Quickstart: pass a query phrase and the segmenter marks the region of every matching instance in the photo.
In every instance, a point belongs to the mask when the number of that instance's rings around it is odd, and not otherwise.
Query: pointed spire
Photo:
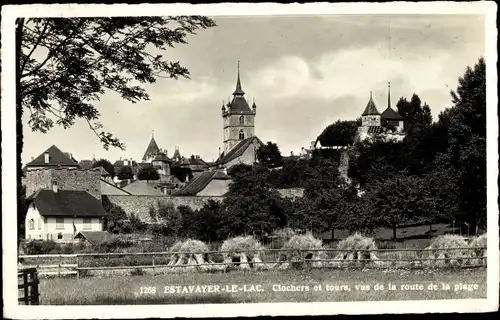
[[[225,107],[224,100],[222,100],[222,107],[221,109],[224,113],[225,111]]]
[[[391,97],[390,82],[388,82],[388,107],[390,110],[391,106]]]
[[[154,139],[154,130],[152,130],[152,139]]]
[[[257,106],[256,107],[255,98],[253,98],[252,110],[253,108],[255,110]]]
[[[240,78],[240,61],[238,61],[238,65],[237,78],[236,88],[233,94],[235,96],[243,96],[245,94],[243,90],[242,90]]]

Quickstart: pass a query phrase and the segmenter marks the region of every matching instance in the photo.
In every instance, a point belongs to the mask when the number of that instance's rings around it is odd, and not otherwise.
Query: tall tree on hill
[[[414,93],[409,102],[407,99],[402,97],[397,103],[397,108],[400,115],[404,118],[405,130],[407,133],[411,133],[413,130],[424,129],[428,127],[432,124],[432,116],[430,108],[425,102],[422,106],[422,101],[418,95]]]
[[[347,146],[353,144],[356,133],[359,126],[357,121],[341,121],[339,120],[334,123],[326,127],[319,136],[318,139],[322,146]]]
[[[460,199],[460,208],[469,227],[468,231],[472,234],[476,234],[477,228],[485,228],[486,224],[486,69],[485,60],[481,57],[473,68],[467,67],[464,75],[458,79],[458,86],[456,91],[451,91],[452,101],[454,105],[447,113],[449,117],[449,162],[457,171],[459,181]]]
[[[108,160],[104,159],[101,159],[97,161],[92,165],[92,168],[101,167],[105,169],[111,176],[113,179],[116,175],[116,173],[113,165]]]
[[[260,146],[257,152],[257,158],[259,163],[269,168],[273,168],[281,166],[283,163],[282,155],[276,143],[271,142],[267,142],[267,144]]]

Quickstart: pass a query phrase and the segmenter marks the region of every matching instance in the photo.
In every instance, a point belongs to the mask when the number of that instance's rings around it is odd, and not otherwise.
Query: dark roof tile
[[[188,183],[182,188],[178,191],[172,195],[179,196],[184,196],[195,195],[199,192],[203,190],[213,179],[222,179],[227,180],[231,178],[219,170],[212,170],[214,171],[209,171],[201,173],[201,174],[192,180]]]
[[[264,145],[262,141],[255,136],[253,136],[240,141],[237,145],[235,145],[226,155],[222,154],[220,160],[218,160],[218,163],[223,164],[233,160],[242,155],[247,149],[254,140],[255,138],[262,145]]]
[[[111,241],[114,237],[114,236],[106,231],[81,231],[74,237],[77,238],[83,238],[93,245],[98,245],[104,242]]]
[[[53,167],[61,166],[62,167],[67,166],[74,167],[78,167],[78,163],[74,159],[67,156],[67,155],[54,145],[53,145],[30,162],[26,164],[27,167],[32,166],[36,166],[36,167],[40,166]],[[45,163],[45,155],[46,151],[49,155],[49,163]]]
[[[398,112],[393,109],[389,107],[381,114],[381,118],[387,120],[403,120],[403,118]]]
[[[143,161],[147,159],[147,158],[160,152],[160,150],[154,138],[155,137],[152,137],[149,143],[142,159]]]
[[[370,92],[370,98],[364,111],[362,114],[362,116],[371,115],[380,115],[372,98],[372,94]]]
[[[63,216],[70,217],[74,216],[79,217],[91,217],[106,216],[107,214],[100,201],[87,192],[82,190],[60,190],[55,193],[51,190],[45,189],[41,189],[28,198],[33,201],[37,209],[42,216]]]

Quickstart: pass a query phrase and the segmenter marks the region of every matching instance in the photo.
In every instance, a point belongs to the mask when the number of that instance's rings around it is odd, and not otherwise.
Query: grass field
[[[384,270],[322,270],[243,272],[220,273],[216,274],[196,273],[173,274],[158,276],[133,276],[102,278],[66,278],[42,279],[40,285],[40,303],[47,305],[85,305],[152,304],[227,303],[291,302],[364,301],[401,300],[468,299],[477,298],[486,298],[486,268],[476,269],[425,271]],[[384,286],[383,290],[376,290],[376,284]],[[449,290],[444,290],[443,284],[449,285]],[[429,290],[429,285],[434,285],[433,290]],[[393,289],[389,291],[389,283]]]

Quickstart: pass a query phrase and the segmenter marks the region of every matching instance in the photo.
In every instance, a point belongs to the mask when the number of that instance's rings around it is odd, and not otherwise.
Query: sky
[[[55,127],[45,134],[30,131],[24,117],[24,136],[23,165],[54,144],[63,151],[72,153],[76,160],[105,158],[113,162],[121,158],[140,161],[154,131],[155,141],[171,157],[176,146],[183,156],[199,155],[206,161],[214,161],[223,142],[221,107],[223,100],[227,102],[235,87],[239,60],[242,86],[249,104],[255,98],[257,113],[255,120],[255,134],[264,142],[271,141],[277,143],[282,154],[298,153],[301,147],[309,147],[326,126],[338,120],[354,120],[362,114],[372,90],[374,100],[381,113],[387,106],[387,83],[391,81],[391,97],[393,107],[401,96],[409,99],[415,92],[430,106],[435,120],[440,111],[451,106],[450,90],[456,89],[459,77],[485,53],[485,36],[484,15],[318,15],[314,16],[297,16],[213,17],[218,27],[198,31],[198,35],[190,36],[187,44],[180,45],[163,53],[167,59],[179,62],[190,70],[191,80],[158,79],[155,84],[146,86],[151,100],[133,104],[110,92],[103,95],[97,105],[105,131],[111,132],[127,146],[125,151],[115,148],[106,151],[93,133],[83,121],[79,121],[70,129]]]

